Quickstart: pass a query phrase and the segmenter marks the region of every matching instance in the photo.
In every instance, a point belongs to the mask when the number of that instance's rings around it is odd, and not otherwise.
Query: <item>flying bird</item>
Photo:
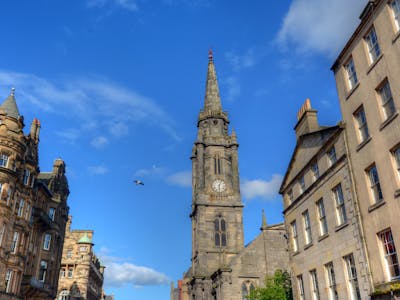
[[[134,183],[137,185],[144,185],[144,183],[140,180],[134,180]]]

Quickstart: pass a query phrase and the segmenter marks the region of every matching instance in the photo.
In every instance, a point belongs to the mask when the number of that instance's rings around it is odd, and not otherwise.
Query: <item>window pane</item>
[[[227,234],[223,233],[221,235],[221,244],[222,246],[226,246],[226,235]]]
[[[215,231],[219,231],[219,219],[215,219],[214,222]]]

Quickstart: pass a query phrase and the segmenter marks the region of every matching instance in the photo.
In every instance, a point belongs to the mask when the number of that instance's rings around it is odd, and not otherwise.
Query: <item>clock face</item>
[[[224,192],[226,189],[226,185],[224,181],[219,179],[215,180],[212,184],[212,189],[217,192]]]

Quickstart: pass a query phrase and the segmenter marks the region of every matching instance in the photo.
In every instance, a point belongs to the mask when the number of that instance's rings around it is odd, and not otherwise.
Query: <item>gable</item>
[[[340,130],[340,126],[334,126],[330,127],[327,127],[317,131],[300,136],[297,142],[293,153],[287,170],[281,185],[279,192],[282,194],[286,188],[294,179],[301,174],[303,170],[308,164],[319,152],[329,139],[333,136]]]

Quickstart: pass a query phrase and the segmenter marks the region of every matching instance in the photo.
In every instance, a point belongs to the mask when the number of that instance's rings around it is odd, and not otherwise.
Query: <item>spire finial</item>
[[[13,86],[11,89],[10,95],[13,96],[15,95],[15,89]]]
[[[267,227],[267,223],[265,213],[263,208],[262,211],[262,224],[260,230],[266,230],[268,226]]]
[[[210,48],[208,52],[208,55],[209,61],[213,61],[213,52],[211,48]]]

